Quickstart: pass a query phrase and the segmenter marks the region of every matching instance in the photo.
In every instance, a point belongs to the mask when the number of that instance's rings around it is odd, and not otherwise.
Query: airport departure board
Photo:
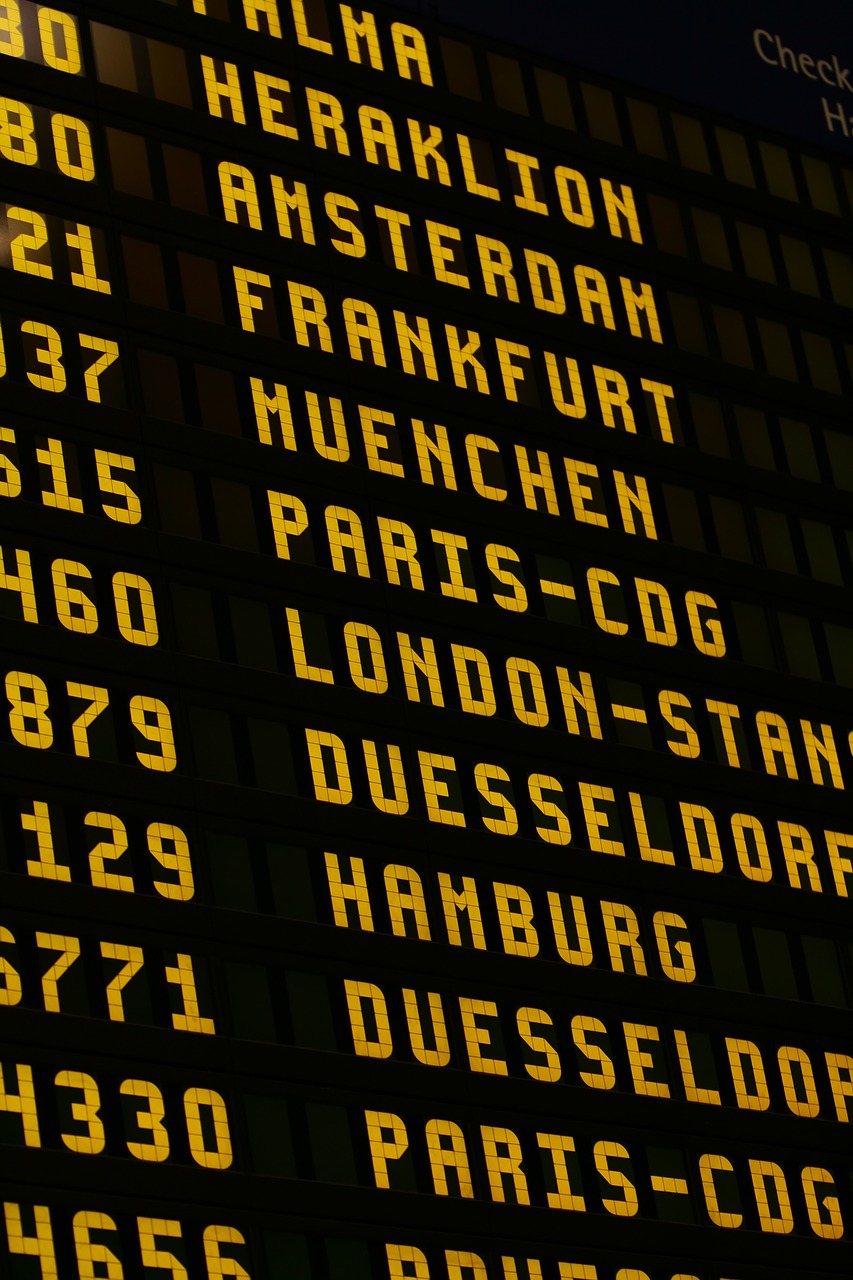
[[[330,0],[61,0],[61,7],[10,0],[0,4],[0,448],[2,667],[0,1276],[18,1280],[834,1280],[853,1275],[853,931],[853,614],[853,336],[853,160],[379,2],[363,9]]]

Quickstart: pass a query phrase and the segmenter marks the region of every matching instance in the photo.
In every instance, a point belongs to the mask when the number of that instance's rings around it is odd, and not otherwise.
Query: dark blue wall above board
[[[400,4],[463,29],[490,34],[503,41],[608,74],[786,134],[853,155],[853,7],[848,0],[644,0],[591,0],[583,5],[566,0],[399,0]]]

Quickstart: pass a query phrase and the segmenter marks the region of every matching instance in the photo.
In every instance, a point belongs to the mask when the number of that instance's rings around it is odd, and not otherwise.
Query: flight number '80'
[[[83,69],[79,35],[76,20],[71,14],[43,6],[37,9],[37,30],[32,29],[34,25],[29,19],[35,6],[28,4],[21,5],[17,0],[4,0],[0,5],[0,54],[35,62],[68,74],[79,75]]]
[[[55,112],[50,114],[50,136],[56,169],[65,176],[84,182],[93,182],[96,175],[93,146],[89,127],[85,120]],[[0,96],[0,156],[14,163],[39,167],[41,163],[37,133],[36,116],[28,103]]]
[[[55,735],[48,689],[44,680],[35,674],[12,670],[5,676],[5,692],[10,705],[9,726],[13,739],[21,745],[32,749],[47,750],[53,746]],[[171,772],[176,768],[177,760],[171,714],[167,706],[159,699],[144,695],[136,695],[130,698],[129,711],[132,727],[146,740],[158,749],[150,751],[136,751],[136,758],[145,768],[162,772]],[[103,688],[67,680],[66,688],[69,699],[82,701],[87,705],[71,724],[74,754],[84,757],[90,757],[89,728],[110,704],[109,691]]]

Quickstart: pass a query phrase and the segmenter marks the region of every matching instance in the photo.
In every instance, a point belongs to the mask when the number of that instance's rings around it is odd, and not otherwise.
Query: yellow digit
[[[25,49],[21,23],[21,16],[20,7],[16,0],[5,0],[0,6],[0,53],[17,58],[24,57]]]
[[[1,454],[0,459],[0,497],[16,498],[20,496],[22,489],[21,475],[17,465],[5,454]],[[8,444],[15,444],[16,442],[14,430],[7,427],[0,427],[0,442]]]
[[[143,695],[137,695],[130,700],[130,715],[133,726],[147,741],[158,744],[161,749],[159,754],[136,751],[137,758],[144,767],[157,771],[170,772],[176,768],[177,761],[171,717],[169,710],[161,700]]]
[[[42,55],[47,66],[75,76],[80,73],[82,68],[79,39],[76,23],[72,16],[63,12],[42,7],[38,14],[38,20]]]
[[[221,1095],[211,1090],[199,1088],[191,1088],[184,1093],[184,1105],[190,1150],[193,1160],[204,1168],[221,1170],[229,1168],[233,1159],[233,1154],[226,1105]],[[208,1150],[205,1145],[201,1114],[201,1107],[209,1108],[215,1142],[215,1150]]]
[[[99,946],[104,959],[124,961],[123,966],[108,984],[106,990],[110,1020],[125,1021],[125,1015],[121,993],[124,988],[144,966],[144,954],[142,948],[128,945],[103,942]]]
[[[35,126],[31,108],[25,103],[4,97],[0,99],[0,154],[8,160],[29,166],[38,165],[38,149],[34,134]]]
[[[122,455],[96,449],[95,458],[100,492],[120,498],[124,505],[102,504],[102,508],[107,517],[117,522],[130,525],[139,524],[142,518],[141,500],[125,481],[116,478],[112,473],[114,469],[134,472],[136,468],[135,459],[131,456]],[[89,345],[88,338],[84,344],[85,335],[81,335],[81,344]]]
[[[78,252],[80,259],[80,271],[71,271],[71,281],[74,286],[106,294],[111,294],[111,284],[98,276],[91,226],[79,224],[66,224],[65,240],[68,246]]]
[[[102,841],[89,852],[89,860],[91,880],[93,886],[132,893],[136,890],[131,876],[107,872],[104,867],[105,860],[116,861],[122,857],[128,848],[128,840],[125,826],[119,818],[111,814],[100,812],[88,812],[83,819],[86,827],[105,828],[111,832],[113,837],[112,841]]]
[[[83,513],[83,501],[70,493],[64,447],[61,440],[54,438],[46,438],[45,447],[36,449],[36,460],[49,470],[53,488],[42,490],[41,495],[42,501],[45,505],[59,509]]]
[[[28,380],[39,389],[58,394],[65,391],[67,383],[66,373],[62,361],[63,350],[61,338],[58,332],[52,327],[36,321],[25,321],[21,327],[22,335],[46,339],[47,345],[35,349],[36,360],[38,364],[46,366],[51,372],[43,374],[27,370]],[[82,512],[82,503],[79,508]]]
[[[23,620],[32,623],[38,623],[38,614],[30,554],[27,550],[11,548],[11,553],[15,558],[15,573],[7,572],[4,549],[0,548],[0,590],[10,591],[20,596]]]
[[[72,724],[72,734],[76,756],[89,757],[91,753],[88,738],[88,728],[109,705],[109,695],[106,689],[68,681],[66,685],[69,697],[88,700],[88,705]]]
[[[51,117],[51,126],[56,162],[61,173],[74,179],[85,182],[95,181],[95,167],[93,147],[89,127],[86,122],[75,117],[62,114],[56,114]],[[71,144],[73,137],[78,159],[73,158]]]
[[[14,1006],[20,1003],[22,998],[22,982],[19,974],[9,961],[0,956],[0,1006]],[[0,943],[8,945],[15,945],[14,935],[4,927],[0,926]]]
[[[119,572],[112,579],[117,621],[119,632],[123,638],[131,643],[151,647],[158,643],[159,633],[153,590],[147,579],[131,573]],[[130,592],[134,593],[137,617],[141,616],[142,627],[134,626],[130,603]]]
[[[61,953],[58,960],[41,977],[45,1010],[51,1012],[61,1012],[58,990],[58,981],[80,956],[80,941],[74,937],[37,932],[35,936],[36,944],[39,949],[57,950]]]
[[[96,1211],[80,1211],[73,1217],[73,1231],[79,1276],[79,1280],[123,1280],[124,1272],[118,1257],[105,1245],[92,1240],[90,1232],[94,1230],[101,1232],[106,1231],[116,1232],[117,1228],[114,1220],[107,1215]],[[106,1267],[106,1271],[96,1268]]]
[[[183,1013],[172,1012],[172,1020],[174,1028],[179,1030],[204,1034],[215,1034],[215,1024],[212,1018],[201,1016],[192,959],[190,955],[179,953],[176,957],[176,967],[165,966],[166,983],[179,987]]]
[[[48,233],[46,221],[42,215],[34,211],[15,206],[6,209],[9,226],[12,268],[17,271],[49,279],[53,278],[52,268],[48,262],[41,262],[29,256],[30,252],[36,253],[48,247]],[[30,230],[13,230],[12,223],[21,223]]]
[[[178,876],[178,884],[164,881],[154,881],[154,887],[159,894],[169,899],[188,902],[194,895],[194,880],[188,839],[180,828],[171,824],[153,823],[147,829],[148,848],[155,860],[166,869],[176,871]],[[164,842],[172,843],[173,851],[167,850],[164,846]]]
[[[41,1145],[32,1070],[28,1064],[16,1064],[11,1068],[15,1071],[17,1093],[9,1093],[6,1089],[3,1064],[0,1064],[0,1111],[20,1115],[25,1145],[36,1147]]]
[[[218,1246],[222,1243],[232,1245],[245,1246],[245,1237],[233,1227],[213,1224],[204,1229],[203,1240],[208,1276],[208,1280],[221,1280],[228,1275],[239,1280],[250,1280],[249,1273],[234,1259],[222,1257]]]
[[[34,1236],[25,1236],[20,1204],[4,1202],[5,1223],[9,1249],[12,1254],[38,1258],[41,1280],[57,1280],[58,1274],[55,1256],[49,1210],[47,1206],[33,1205],[32,1210],[35,1232]]]
[[[137,1221],[139,1234],[141,1255],[144,1268],[159,1268],[170,1272],[174,1280],[189,1280],[187,1270],[174,1255],[158,1248],[158,1237],[176,1238],[180,1239],[182,1235],[181,1225],[179,1221],[142,1217],[138,1217]]]
[[[151,1142],[127,1141],[127,1147],[130,1153],[139,1160],[153,1162],[162,1162],[169,1158],[170,1146],[168,1134],[164,1124],[165,1110],[161,1091],[152,1083],[140,1080],[129,1079],[122,1082],[119,1092],[124,1096],[137,1097],[148,1101],[148,1110],[137,1110],[134,1115],[139,1128],[149,1130],[153,1136]]]
[[[76,1101],[71,1104],[71,1115],[74,1120],[86,1125],[87,1131],[85,1135],[61,1133],[62,1142],[71,1150],[83,1154],[101,1154],[106,1147],[104,1127],[100,1117],[100,1096],[97,1084],[93,1078],[87,1074],[73,1071],[60,1071],[55,1078],[56,1088],[65,1088],[82,1092],[82,1101]]]
[[[79,340],[81,348],[103,353],[83,372],[87,399],[95,403],[101,403],[100,376],[119,358],[119,348],[116,342],[96,336],[80,333]],[[99,483],[103,490],[100,455],[106,458],[113,458],[121,455],[104,454],[96,449]],[[132,524],[136,521],[125,521]]]
[[[42,679],[29,673],[14,671],[8,673],[5,680],[6,695],[11,705],[9,717],[11,733],[17,742],[27,747],[43,750],[50,748],[53,743],[53,727],[48,713],[49,701],[47,687]]]
[[[69,586],[68,581],[69,576],[91,582],[92,575],[89,569],[82,563],[69,560],[57,560],[52,562],[51,569],[57,615],[60,624],[70,631],[83,634],[94,634],[98,629],[99,620],[96,605],[81,589]]]
[[[33,800],[33,811],[20,813],[22,830],[31,832],[35,835],[38,852],[38,859],[27,859],[27,874],[34,877],[66,882],[71,882],[71,870],[67,865],[56,863],[49,808],[45,802]]]

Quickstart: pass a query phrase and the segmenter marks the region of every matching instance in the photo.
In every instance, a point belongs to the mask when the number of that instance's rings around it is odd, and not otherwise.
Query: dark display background
[[[755,1280],[849,1274],[853,1191],[846,1110],[853,963],[843,837],[834,860],[823,833],[849,829],[853,449],[849,443],[852,169],[828,153],[540,59],[423,20],[435,85],[395,75],[389,27],[402,13],[376,7],[385,72],[347,58],[337,8],[308,10],[309,27],[335,54],[300,45],[282,5],[283,40],[251,30],[219,0],[207,17],[182,4],[68,6],[80,27],[81,75],[49,65],[32,5],[23,9],[24,56],[3,57],[5,95],[32,110],[32,133],[15,107],[3,141],[4,653],[8,714],[0,719],[3,1004],[4,1275],[49,1278],[51,1239],[59,1277],[407,1277]],[[247,90],[247,124],[209,114],[199,55],[291,82],[298,140],[265,132]],[[437,1119],[465,1137],[472,1180],[435,1188],[424,1132]],[[394,346],[394,309],[430,320],[438,376],[405,373]],[[351,131],[351,155],[311,145],[306,87],[337,96]],[[362,154],[355,122],[363,103],[389,112],[401,137],[399,172]],[[299,344],[286,281],[322,291],[335,352]],[[444,130],[451,183],[418,179],[405,140],[410,118]],[[564,316],[533,305],[522,268],[525,248],[554,257],[567,287]],[[446,327],[479,332],[489,396],[454,384]],[[588,410],[576,418],[552,407],[543,350],[577,360]],[[279,234],[269,174],[305,184],[315,237]],[[376,307],[388,363],[349,356],[344,299]],[[262,229],[223,213],[221,163],[256,175]],[[469,289],[435,280],[426,222],[459,231]],[[510,248],[521,300],[487,293],[478,265],[478,235]],[[586,322],[571,284],[575,265],[599,272],[614,299],[615,326]],[[517,205],[507,148],[539,158],[548,218]],[[593,227],[558,217],[555,166],[579,171],[592,192]],[[652,287],[662,341],[631,334],[619,278]],[[407,991],[440,998],[448,1045],[413,1044]],[[406,1125],[408,1144],[378,1177],[364,1112]],[[630,390],[634,420],[604,421],[593,368],[619,371]],[[294,437],[258,416],[252,383],[288,386]],[[343,570],[326,533],[330,507],[357,513],[365,535],[362,561],[343,540]],[[632,188],[642,243],[606,218],[601,180]],[[58,158],[56,114],[88,123],[95,179],[85,181],[83,152]],[[771,1196],[762,1221],[754,1193],[760,1160],[785,1172],[794,1229]],[[357,204],[365,255],[335,251],[352,234],[324,214],[327,191]],[[767,1093],[747,1073],[738,1099],[726,1039],[754,1044],[766,1065]],[[388,1013],[356,1052],[345,983]],[[567,1135],[569,1189],[552,1182],[538,1134]],[[689,849],[684,806],[713,813],[722,842]],[[374,205],[410,215],[403,274]],[[802,1169],[828,1170],[838,1210],[806,1204]],[[456,133],[475,139],[476,178],[502,198],[466,190]],[[496,337],[534,372],[506,394]],[[690,1099],[676,1030],[687,1036],[696,1087],[719,1092],[720,1105]],[[286,549],[273,524],[269,493],[295,497]],[[305,730],[325,737],[327,796],[312,772]],[[42,216],[47,244],[21,251],[22,209]],[[405,671],[401,633],[436,664],[431,678]],[[389,553],[391,526],[417,538],[416,569]],[[725,657],[687,607],[691,592],[720,624]],[[241,320],[234,267],[265,302]],[[666,427],[641,379],[672,388]],[[791,730],[792,757],[764,730],[763,711]],[[555,895],[589,941],[554,929]],[[700,1174],[709,1154],[716,1165],[716,1224]],[[334,870],[366,887],[334,901]],[[784,1045],[795,1063],[787,1097],[776,1058]],[[585,1209],[546,1207],[557,1191],[584,1197]],[[334,739],[346,745],[349,778],[329,764]],[[443,468],[411,420],[450,449]],[[19,1113],[31,1078],[38,1133]],[[481,440],[482,476],[465,462],[470,439]],[[762,826],[768,851],[732,835]],[[588,702],[572,725],[567,682]],[[624,495],[648,486],[646,519]],[[555,488],[521,480],[549,464]],[[381,778],[370,773],[363,743],[375,743]],[[839,1055],[835,1097],[825,1054]]]

